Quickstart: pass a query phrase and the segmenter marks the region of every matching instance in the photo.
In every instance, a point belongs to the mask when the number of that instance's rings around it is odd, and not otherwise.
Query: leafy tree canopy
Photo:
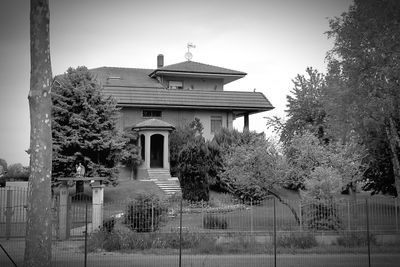
[[[333,96],[332,100],[342,100],[338,103],[345,103],[347,116],[351,126],[351,130],[357,133],[369,152],[370,169],[366,172],[367,178],[372,182],[371,187],[378,192],[390,192],[394,194],[400,192],[400,167],[399,158],[400,140],[399,136],[400,118],[400,33],[399,29],[400,21],[400,2],[396,0],[355,0],[350,9],[339,17],[331,20],[328,36],[334,39],[334,47],[328,55],[331,67],[330,71],[336,79],[338,86],[331,88],[330,95]],[[336,113],[336,118],[344,118]],[[331,110],[338,110],[334,106]]]
[[[283,123],[282,119],[276,117],[268,119],[267,127],[273,127],[280,134],[281,140],[285,144],[290,143],[294,135],[301,134],[306,131],[311,132],[320,139],[327,139],[326,132],[326,113],[323,104],[323,95],[325,84],[325,76],[309,66],[306,70],[307,76],[298,74],[293,81],[294,86],[290,95],[287,96],[287,121]]]

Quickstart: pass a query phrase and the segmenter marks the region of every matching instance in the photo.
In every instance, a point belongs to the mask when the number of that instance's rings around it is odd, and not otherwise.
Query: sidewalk
[[[89,253],[87,259],[87,266],[100,267],[112,266],[167,267],[178,267],[179,255],[165,255],[107,252],[100,252],[98,253]],[[340,267],[344,266],[361,267],[368,266],[368,261],[365,254],[330,254],[326,255],[314,254],[300,254],[296,255],[282,254],[278,254],[277,259],[277,266],[307,267]],[[245,266],[249,267],[268,266],[274,266],[274,259],[273,255],[254,254],[254,255],[244,254],[246,255],[182,255],[182,266],[201,267],[238,267]],[[75,267],[84,266],[84,254],[80,248],[84,245],[84,240],[72,240],[70,241],[54,241],[52,247],[52,266],[59,267]],[[17,266],[22,266],[23,260],[25,243],[24,239],[16,239],[6,240],[0,239],[0,242],[17,264]],[[400,260],[400,254],[372,254],[371,259],[371,266],[376,267],[397,267]],[[13,266],[6,256],[3,251],[0,251],[0,266],[3,267]]]

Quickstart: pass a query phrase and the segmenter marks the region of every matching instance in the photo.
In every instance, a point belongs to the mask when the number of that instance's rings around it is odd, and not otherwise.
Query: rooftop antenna
[[[188,43],[187,46],[187,52],[185,54],[185,58],[189,61],[191,61],[192,57],[193,59],[193,55],[190,51],[190,48],[196,48],[195,44],[194,46],[193,43]]]

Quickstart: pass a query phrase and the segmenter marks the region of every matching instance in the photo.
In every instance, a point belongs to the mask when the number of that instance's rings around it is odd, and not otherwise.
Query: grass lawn
[[[370,198],[366,192],[358,196],[358,200],[355,206],[351,200],[350,196],[342,195],[339,196],[343,203],[338,206],[337,212],[342,220],[343,229],[347,229],[350,226],[352,230],[366,228],[366,211],[365,198],[369,197],[370,230],[379,231],[392,230],[396,228],[396,206],[394,202],[386,197],[381,196]],[[242,205],[238,208],[227,212],[222,212],[214,213],[215,216],[222,217],[227,221],[228,227],[225,231],[272,231],[274,222],[273,209],[273,199],[268,199],[257,205]],[[123,213],[128,202],[139,194],[146,193],[151,193],[164,198],[163,192],[153,183],[148,181],[126,180],[122,180],[116,187],[110,186],[106,186],[104,190],[104,218]],[[276,221],[278,230],[298,230],[299,226],[289,208],[276,200]],[[211,230],[203,228],[203,217],[208,213],[214,212],[206,209],[197,208],[197,212],[184,212],[183,217],[183,225],[187,230],[203,232]],[[228,206],[236,203],[231,195],[214,192],[210,192],[210,202],[207,204],[213,208]],[[277,191],[280,196],[289,202],[296,211],[299,216],[300,213],[300,198],[298,193],[290,190],[282,189],[278,189]],[[162,227],[161,231],[170,231],[179,227],[179,216],[167,219],[166,224]],[[84,217],[84,202],[75,202],[74,205],[79,218],[75,219],[81,221]],[[85,194],[91,198],[92,191],[89,185],[85,184]],[[176,213],[179,209],[179,201],[172,204]],[[185,203],[184,210],[188,210],[189,206]],[[397,221],[399,221],[400,209],[397,213],[398,216]],[[72,186],[70,194],[76,189]]]

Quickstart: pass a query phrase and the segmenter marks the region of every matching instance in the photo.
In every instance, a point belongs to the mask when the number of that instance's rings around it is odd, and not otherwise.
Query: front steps
[[[149,169],[148,171],[147,169],[148,175],[148,179],[156,184],[167,196],[171,196],[179,192],[181,192],[181,190],[178,178],[174,177],[171,177],[169,170],[165,169]]]

